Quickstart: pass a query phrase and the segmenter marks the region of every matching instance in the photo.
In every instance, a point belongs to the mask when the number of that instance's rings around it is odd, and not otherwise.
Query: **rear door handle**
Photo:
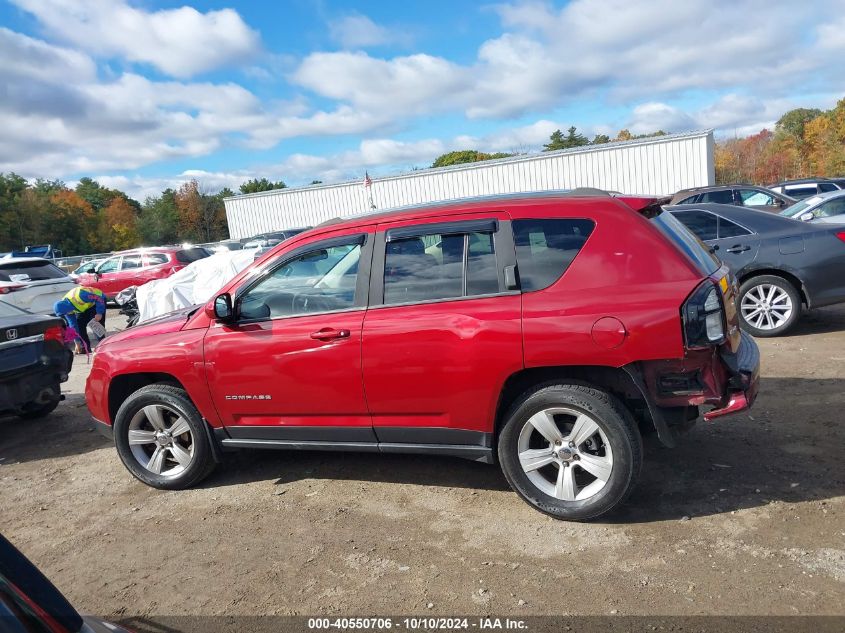
[[[731,247],[726,249],[726,252],[733,253],[738,253],[750,250],[751,247],[747,245],[735,245]]]
[[[313,339],[325,341],[348,338],[350,337],[350,330],[344,329],[336,330],[332,328],[323,328],[318,331],[311,333],[310,337]]]

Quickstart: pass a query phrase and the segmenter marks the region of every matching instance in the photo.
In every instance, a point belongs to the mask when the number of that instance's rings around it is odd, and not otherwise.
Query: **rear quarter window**
[[[586,219],[524,219],[512,221],[512,223],[521,288],[525,291],[541,290],[551,285],[562,276],[579,252],[595,227],[594,221]]]

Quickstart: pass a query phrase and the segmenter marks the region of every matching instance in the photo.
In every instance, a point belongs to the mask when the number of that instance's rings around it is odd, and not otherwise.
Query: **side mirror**
[[[206,312],[209,317],[224,322],[232,320],[233,316],[233,309],[231,295],[227,293],[216,296],[212,305],[206,307]]]
[[[799,219],[806,222],[811,220],[815,218],[812,212],[806,212],[801,215]]]
[[[85,269],[82,271],[88,274],[92,274],[96,272],[96,267],[92,265]]]

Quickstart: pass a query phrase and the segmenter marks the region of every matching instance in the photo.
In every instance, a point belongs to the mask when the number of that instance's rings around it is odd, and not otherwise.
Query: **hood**
[[[181,330],[191,314],[202,306],[196,305],[180,309],[154,318],[144,322],[136,326],[111,335],[107,337],[100,343],[99,347],[117,342],[124,341],[161,334],[175,332]]]

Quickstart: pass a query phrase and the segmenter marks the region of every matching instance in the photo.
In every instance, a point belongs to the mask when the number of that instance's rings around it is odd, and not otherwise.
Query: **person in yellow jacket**
[[[86,346],[86,351],[91,351],[91,345],[87,331],[88,324],[93,318],[105,327],[106,311],[106,299],[104,294],[100,289],[82,286],[78,286],[64,295],[62,299],[54,304],[54,311],[57,316],[63,316],[71,327],[75,329]]]

